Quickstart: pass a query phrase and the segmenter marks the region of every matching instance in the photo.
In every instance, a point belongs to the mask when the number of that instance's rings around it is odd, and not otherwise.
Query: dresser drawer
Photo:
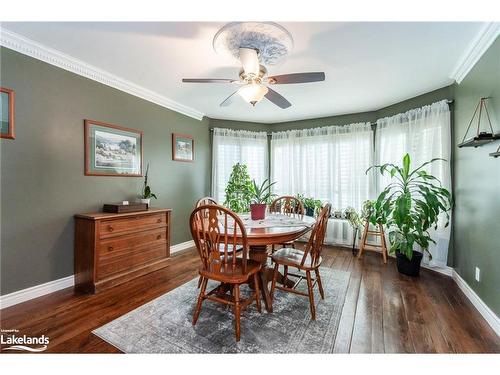
[[[98,261],[101,263],[108,261],[113,261],[113,259],[129,255],[135,252],[152,247],[154,247],[167,243],[167,234],[166,227],[146,231],[129,234],[116,237],[112,237],[99,240],[97,244],[97,253]]]
[[[130,233],[161,227],[165,227],[167,224],[167,218],[165,213],[158,213],[160,214],[144,215],[132,216],[125,218],[99,221],[99,228],[100,238],[105,238]]]
[[[115,257],[98,262],[97,269],[97,279],[98,281],[123,272],[125,271],[130,272],[135,268],[140,268],[157,260],[166,259],[168,256],[167,243],[157,246],[144,248]]]

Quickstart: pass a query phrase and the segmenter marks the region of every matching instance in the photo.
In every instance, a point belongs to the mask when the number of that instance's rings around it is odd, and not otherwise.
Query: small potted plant
[[[439,180],[425,171],[423,167],[431,163],[444,160],[436,158],[424,163],[414,170],[410,170],[410,157],[407,153],[403,159],[403,166],[398,166],[388,163],[383,165],[370,167],[367,171],[372,168],[378,168],[381,174],[388,172],[393,180],[380,194],[374,203],[372,212],[370,216],[370,222],[375,225],[379,223],[387,227],[390,245],[390,252],[396,253],[398,271],[403,274],[411,276],[418,276],[423,253],[414,250],[414,245],[419,245],[423,252],[427,251],[432,259],[432,256],[428,251],[429,243],[435,243],[428,231],[431,227],[437,228],[438,219],[440,214],[444,212],[446,219],[445,227],[449,225],[450,218],[449,214],[452,204],[451,194],[448,190],[442,187]]]
[[[361,216],[358,213],[355,208],[351,207],[347,207],[344,211],[343,213],[343,217],[347,220],[353,229],[355,229],[360,228],[363,224]]]
[[[151,197],[152,198],[157,199],[157,196],[153,193],[152,192],[150,186],[148,185],[148,181],[149,163],[148,163],[144,179],[143,190],[142,188],[141,199],[141,203],[146,203],[149,209]]]
[[[306,215],[312,217],[321,210],[321,201],[310,197],[308,198],[304,198],[303,201],[304,207],[306,211]]]
[[[265,214],[267,206],[271,199],[273,195],[271,192],[271,188],[276,182],[270,183],[267,178],[260,186],[253,180],[252,182],[253,186],[252,199],[252,203],[250,204],[251,220],[261,220],[265,218]]]

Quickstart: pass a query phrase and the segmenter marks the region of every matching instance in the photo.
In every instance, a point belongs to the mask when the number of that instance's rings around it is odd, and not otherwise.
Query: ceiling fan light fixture
[[[252,83],[242,87],[238,90],[238,94],[247,102],[254,106],[268,93],[268,88],[262,84]]]

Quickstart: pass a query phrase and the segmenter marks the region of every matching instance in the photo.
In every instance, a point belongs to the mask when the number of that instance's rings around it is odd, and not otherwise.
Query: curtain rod
[[[448,99],[445,101],[449,104],[455,103],[454,102],[454,100],[452,99]],[[371,127],[372,126],[376,126],[377,123],[375,122],[370,122]],[[267,132],[265,133],[269,136],[272,135],[272,132]],[[212,132],[213,132],[214,128],[210,128],[209,131]],[[249,129],[245,129],[243,130],[247,130]],[[333,115],[332,117],[334,117]],[[306,119],[305,121],[307,121]]]

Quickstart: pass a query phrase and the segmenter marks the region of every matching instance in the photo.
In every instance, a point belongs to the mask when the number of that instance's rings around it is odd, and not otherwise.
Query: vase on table
[[[266,204],[250,204],[251,218],[253,220],[261,220],[265,219],[265,215],[267,206]]]
[[[150,205],[150,198],[141,198],[141,203],[146,204],[148,209],[149,209]]]

